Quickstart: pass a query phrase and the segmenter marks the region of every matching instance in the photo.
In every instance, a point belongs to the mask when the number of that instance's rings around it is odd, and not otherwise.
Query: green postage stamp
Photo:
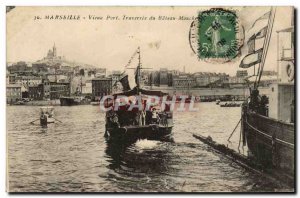
[[[234,12],[222,9],[211,9],[211,10],[200,12],[198,18],[198,57],[201,59],[225,59],[230,60],[236,57],[238,52],[237,31],[237,17]]]

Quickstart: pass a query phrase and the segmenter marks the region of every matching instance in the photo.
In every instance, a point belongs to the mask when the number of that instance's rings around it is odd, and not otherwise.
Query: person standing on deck
[[[158,114],[155,108],[153,108],[152,113],[152,123],[156,123],[156,125],[159,118]]]
[[[145,121],[146,113],[144,109],[142,112],[141,110],[141,114],[140,119],[141,125],[143,125],[144,127],[145,123]]]
[[[162,115],[161,121],[162,119],[162,125],[164,126],[168,126],[167,119],[167,114],[164,110],[161,115]]]

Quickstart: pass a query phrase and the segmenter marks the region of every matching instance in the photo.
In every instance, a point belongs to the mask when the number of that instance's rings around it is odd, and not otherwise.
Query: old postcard
[[[6,6],[7,33],[6,87],[7,147],[7,192],[14,192],[160,192],[164,193],[177,192],[295,192],[295,60],[294,7],[111,7],[62,7]]]

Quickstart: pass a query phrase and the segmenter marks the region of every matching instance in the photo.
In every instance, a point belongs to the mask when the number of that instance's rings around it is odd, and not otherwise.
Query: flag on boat
[[[255,35],[252,35],[249,39],[247,43],[248,47],[248,53],[251,54],[255,52]]]
[[[253,28],[257,23],[257,22],[266,21],[267,22],[270,16],[271,12],[272,11],[270,11],[266,13],[257,19],[255,21],[252,25],[249,30]]]
[[[251,37],[249,38],[247,43],[248,49],[248,53],[243,59],[240,64],[239,68],[248,68],[257,64],[261,62],[263,53],[264,43],[268,30],[268,20],[270,16],[271,12],[269,11],[257,19],[256,19],[249,30],[253,30],[250,32],[253,32]],[[259,21],[263,22],[262,27],[261,24],[258,24]]]
[[[122,84],[123,90],[123,91],[127,91],[131,89],[129,84],[128,75],[126,75],[120,79],[120,83]]]
[[[255,36],[255,40],[256,39],[264,38],[266,35],[268,26],[263,27]]]
[[[266,35],[267,31],[267,26],[263,27],[259,32],[253,34],[249,39],[247,43],[248,47],[248,53],[250,54],[255,52],[255,49],[259,49],[263,47],[264,39]]]
[[[262,48],[258,50],[253,52],[253,53],[246,55],[241,62],[239,67],[242,68],[248,68],[252,66],[261,62],[262,55],[263,51],[263,48]]]

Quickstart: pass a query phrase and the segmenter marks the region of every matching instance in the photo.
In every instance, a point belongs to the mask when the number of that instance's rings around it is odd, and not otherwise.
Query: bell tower
[[[53,57],[56,57],[57,55],[55,43],[54,42],[53,51]]]

